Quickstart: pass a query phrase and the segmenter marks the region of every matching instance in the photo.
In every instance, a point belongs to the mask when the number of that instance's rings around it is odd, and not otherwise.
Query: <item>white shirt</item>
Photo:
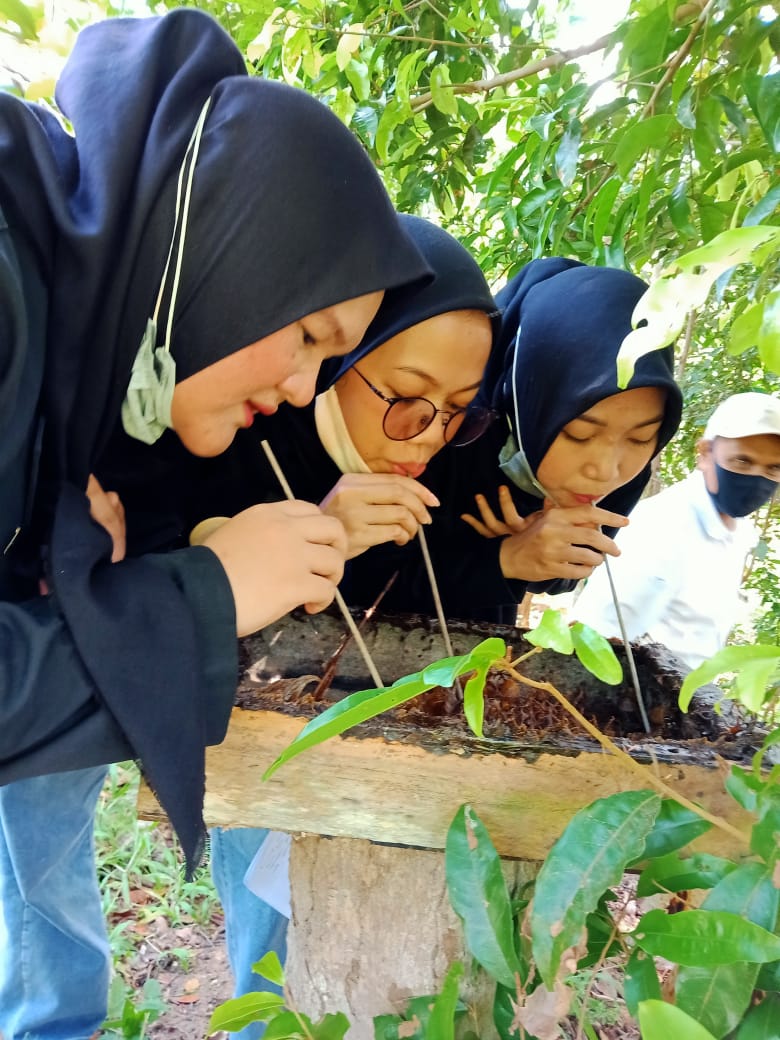
[[[727,529],[706,489],[702,472],[696,470],[686,479],[639,503],[631,513],[629,526],[621,530],[615,539],[622,555],[609,561],[629,640],[645,634],[667,647],[692,669],[723,647],[739,612],[739,592],[746,555],[758,540],[758,533],[750,518],[737,519],[734,531]],[[599,566],[588,580],[572,611],[573,616],[612,638],[620,634],[605,567]]]

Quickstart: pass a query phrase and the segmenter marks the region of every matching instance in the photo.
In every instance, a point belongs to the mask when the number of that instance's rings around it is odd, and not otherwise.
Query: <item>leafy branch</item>
[[[464,94],[482,92],[486,93],[522,79],[531,77],[546,69],[557,68],[581,56],[605,49],[612,41],[612,34],[607,34],[589,44],[573,49],[557,51],[544,58],[528,63],[521,67],[487,79],[481,79],[463,83],[448,84],[443,88],[454,94]],[[429,91],[416,96],[410,103],[413,112],[420,112],[433,103],[433,94]]]

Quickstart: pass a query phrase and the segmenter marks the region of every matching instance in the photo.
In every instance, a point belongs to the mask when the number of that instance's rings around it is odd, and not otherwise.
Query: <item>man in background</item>
[[[749,515],[772,498],[780,481],[780,400],[770,394],[747,392],[728,397],[714,411],[697,446],[696,468],[686,479],[643,501],[631,512],[630,523],[616,538],[622,555],[609,562],[629,640],[644,635],[666,646],[692,670],[724,646],[738,615],[740,589],[746,556],[758,542],[758,532]],[[621,635],[605,568],[598,567],[573,606],[572,615],[611,638]]]

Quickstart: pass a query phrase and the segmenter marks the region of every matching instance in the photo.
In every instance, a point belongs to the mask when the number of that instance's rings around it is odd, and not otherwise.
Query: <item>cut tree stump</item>
[[[228,735],[222,745],[208,749],[205,818],[209,825],[271,828],[295,834],[291,859],[292,907],[287,974],[294,1005],[313,1016],[342,1009],[353,1023],[348,1040],[373,1040],[373,1016],[401,1012],[409,996],[437,992],[451,960],[465,958],[460,929],[446,898],[443,849],[448,828],[461,803],[470,803],[483,821],[503,859],[509,882],[529,878],[576,811],[598,798],[648,785],[589,737],[547,695],[526,686],[496,687],[486,698],[485,737],[472,736],[451,693],[437,691],[299,755],[263,783],[262,773],[308,721],[336,698],[373,685],[360,655],[350,643],[341,655],[333,685],[322,697],[312,695],[343,635],[344,623],[338,616],[293,614],[241,643],[242,675]],[[608,687],[586,672],[576,660],[544,650],[519,666],[528,677],[553,683],[623,749],[689,798],[747,833],[750,820],[724,792],[722,759],[748,760],[761,736],[725,729],[705,693],[686,716],[675,706],[684,669],[663,647],[637,644],[634,651],[647,710],[656,732],[645,739],[631,686]],[[372,618],[363,633],[385,684],[446,655],[436,623],[426,618]],[[456,653],[465,653],[489,635],[504,637],[516,658],[529,649],[520,629],[455,622],[449,630]],[[490,1002],[472,971],[463,984],[473,1012],[470,1028],[485,1040],[491,1036]],[[696,848],[732,858],[749,852],[726,833],[713,829],[696,841]],[[142,816],[156,819],[162,814],[148,790],[143,790],[138,801]]]

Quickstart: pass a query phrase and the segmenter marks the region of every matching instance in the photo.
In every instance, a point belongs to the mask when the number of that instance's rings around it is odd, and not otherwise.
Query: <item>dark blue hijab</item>
[[[108,20],[82,31],[57,86],[56,99],[75,132],[69,136],[49,112],[8,95],[0,96],[0,204],[13,233],[27,239],[37,256],[50,293],[49,350],[44,387],[51,452],[56,453],[58,475],[82,487],[112,428],[127,388],[130,370],[157,293],[173,229],[177,175],[203,103],[211,97],[196,170],[171,342],[180,380],[309,313],[358,295],[411,282],[428,275],[425,263],[400,229],[381,181],[358,141],[324,105],[291,86],[248,77],[240,52],[214,20],[199,12],[180,8],[161,18]]]
[[[560,257],[530,261],[496,296],[502,311],[502,331],[488,367],[483,393],[516,435],[519,416],[519,438],[533,474],[563,427],[604,398],[637,387],[660,387],[666,391],[664,417],[654,455],[661,451],[675,433],[681,418],[682,397],[673,375],[673,351],[671,346],[640,357],[628,386],[621,389],[617,383],[616,358],[623,340],[632,329],[631,319],[636,304],[647,288],[646,282],[623,270],[590,266]],[[599,502],[600,507],[625,514],[636,504],[651,474],[649,463],[637,477]],[[531,512],[540,507],[540,500],[528,492],[513,488],[514,497]]]
[[[494,346],[500,330],[499,312],[484,275],[469,251],[450,234],[431,222],[409,214],[398,214],[399,224],[415,244],[433,272],[430,282],[398,287],[387,292],[377,314],[357,348],[349,354],[325,363],[321,369],[320,388],[325,389],[337,381],[346,371],[371,352],[406,329],[441,314],[461,310],[476,310],[485,312],[491,319]]]

